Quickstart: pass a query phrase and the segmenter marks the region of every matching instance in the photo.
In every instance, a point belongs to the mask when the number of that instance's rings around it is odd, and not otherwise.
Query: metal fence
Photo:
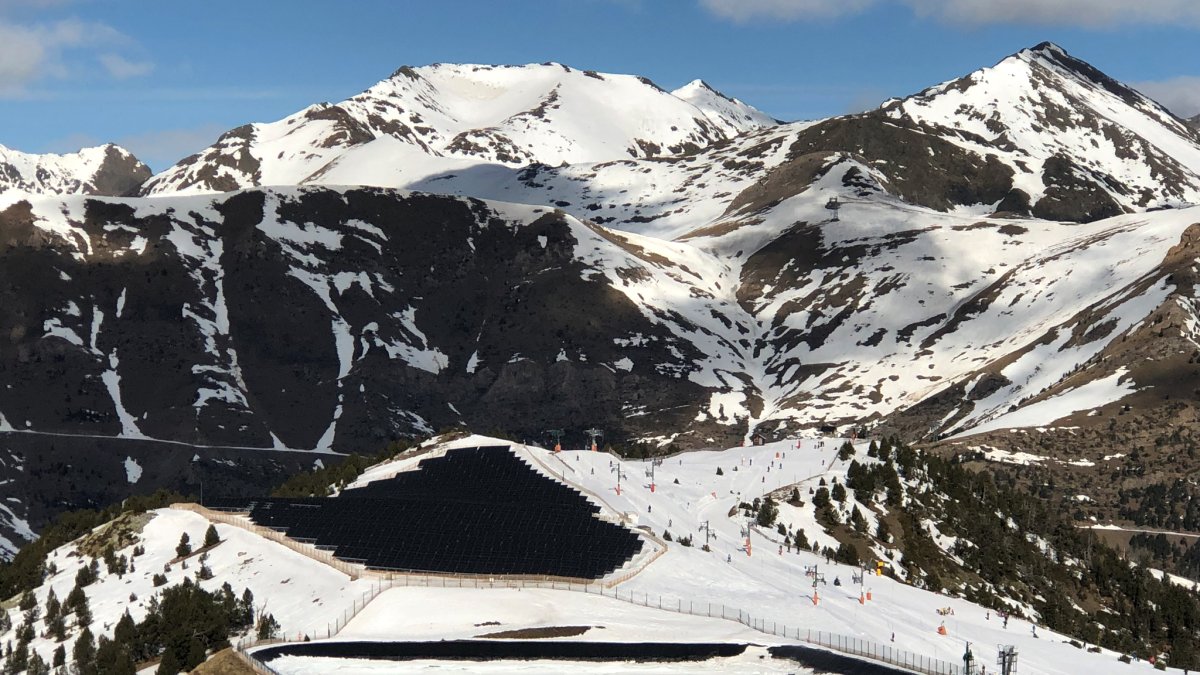
[[[211,510],[194,503],[174,503],[169,508],[194,512],[212,521],[226,524],[243,529],[280,544],[296,552],[323,563],[355,579],[360,578],[364,572],[364,566],[346,562],[336,558],[331,552],[319,549],[313,544],[300,542],[290,538],[281,532],[257,525],[250,521],[246,515]]]
[[[247,666],[258,675],[283,675],[246,650],[252,646],[264,646],[270,643],[277,643],[282,641],[276,640],[266,640],[260,641],[249,638],[245,638],[234,644],[234,654]]]
[[[854,637],[790,625],[723,604],[608,587],[604,584],[496,578],[491,580],[467,577],[435,577],[416,575],[395,575],[389,579],[382,580],[359,598],[327,627],[326,637],[334,637],[370,602],[385,590],[398,587],[494,589],[501,588],[535,588],[576,592],[601,596],[644,607],[690,615],[737,622],[753,630],[785,639],[811,644],[850,656],[889,664],[927,675],[967,675],[962,665]],[[261,642],[247,638],[237,644],[240,650],[280,641],[276,640]]]

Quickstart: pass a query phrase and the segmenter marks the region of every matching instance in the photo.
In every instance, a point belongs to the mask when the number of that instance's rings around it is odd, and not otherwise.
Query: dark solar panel
[[[527,574],[599,579],[624,564],[642,548],[642,542],[632,531],[594,517],[600,510],[577,491],[540,474],[504,446],[455,449],[440,457],[420,461],[419,469],[342,492],[338,498],[255,498],[226,506],[249,511],[254,522],[333,551],[337,557],[380,569],[479,574]]]

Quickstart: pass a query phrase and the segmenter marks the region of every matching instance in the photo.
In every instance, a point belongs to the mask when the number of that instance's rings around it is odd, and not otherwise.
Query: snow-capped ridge
[[[719,126],[725,125],[735,135],[758,128],[769,127],[780,123],[779,121],[736,98],[730,97],[717,90],[703,80],[697,79],[671,92],[672,95],[690,103],[706,113],[709,119]]]
[[[114,196],[129,194],[150,177],[150,169],[127,150],[115,144],[107,144],[84,148],[72,153],[30,154],[0,145],[0,192],[11,190],[37,194],[84,194]]]
[[[879,111],[892,120],[903,121],[941,137],[974,154],[993,157],[1011,170],[1014,200],[1029,203],[1029,213],[1054,220],[1088,220],[1162,206],[1200,203],[1200,135],[1161,105],[1052,43],[1043,43],[1000,60],[995,64],[904,98],[887,102]]]
[[[698,90],[695,101],[675,96],[644,77],[583,71],[553,62],[527,65],[438,64],[398,68],[392,75],[345,101],[312,105],[279,121],[242,126],[223,135],[216,144],[164,171],[147,184],[142,193],[226,191],[240,187],[318,181],[335,169],[344,170],[365,161],[380,178],[369,183],[402,186],[397,174],[418,178],[493,166],[520,167],[536,164],[554,166],[645,157],[676,156],[696,151],[754,129],[776,125],[776,121],[745,104],[708,89]],[[375,161],[380,155],[394,158],[382,167]]]

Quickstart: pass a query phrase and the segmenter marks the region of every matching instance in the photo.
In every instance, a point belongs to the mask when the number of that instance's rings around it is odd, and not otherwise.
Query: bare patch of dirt
[[[253,675],[254,671],[234,654],[233,649],[226,649],[216,653],[195,669],[191,671],[191,675]]]
[[[119,550],[137,543],[140,539],[139,535],[145,526],[154,516],[149,513],[134,514],[130,513],[124,513],[97,530],[84,536],[76,548],[83,555],[94,558],[101,557],[107,548]]]

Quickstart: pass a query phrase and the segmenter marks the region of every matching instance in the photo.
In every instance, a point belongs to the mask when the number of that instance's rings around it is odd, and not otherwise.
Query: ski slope
[[[666,458],[655,470],[652,491],[648,463],[590,451],[551,452],[534,446],[514,445],[513,450],[539,470],[569,484],[584,488],[607,515],[624,516],[660,535],[669,530],[675,540],[690,534],[694,543],[690,548],[672,542],[664,555],[620,587],[620,593],[661,599],[664,606],[726,605],[803,631],[810,629],[850,636],[958,664],[968,641],[980,664],[994,664],[996,644],[1012,644],[1018,647],[1022,674],[1072,675],[1081,672],[1153,672],[1149,663],[1120,664],[1115,652],[1090,653],[1068,644],[1069,637],[1053,633],[1014,617],[1006,628],[992,611],[960,599],[919,589],[888,577],[867,577],[863,591],[871,591],[872,600],[860,604],[860,588],[850,582],[853,569],[809,552],[780,551],[782,536],[754,529],[750,535],[751,551],[747,553],[744,535],[745,517],[728,515],[741,502],[796,484],[805,500],[820,480],[844,482],[847,464],[835,458],[841,439],[808,438],[714,452],[692,452]],[[608,598],[538,589],[396,588],[383,593],[336,638],[365,640],[458,639],[479,635],[483,621],[500,621],[493,629],[600,624],[611,627],[568,639],[621,639],[654,640],[670,634],[673,640],[751,640],[758,644],[784,644],[793,640],[749,631],[736,622],[724,629],[710,619],[644,608]],[[837,546],[816,522],[810,505],[801,510],[780,502],[780,520],[794,529],[803,528],[810,541]],[[373,467],[361,478],[364,483],[415,468],[417,461],[411,458]],[[297,658],[274,662],[287,674],[313,673],[314,663]],[[817,564],[829,583],[818,587],[819,604],[813,604],[813,587],[804,567]],[[338,673],[377,672],[353,660],[323,663]],[[506,443],[500,440],[474,436],[453,442],[454,447]],[[705,521],[709,525],[711,553],[703,551]],[[868,463],[862,443],[855,460]],[[952,608],[953,615],[939,616],[940,608]],[[850,491],[845,509],[856,503]],[[954,540],[938,542],[949,549]],[[944,623],[947,635],[936,632]]]
[[[845,480],[846,463],[835,459],[840,440],[809,438],[715,452],[693,452],[666,458],[655,470],[652,492],[647,462],[587,451],[554,452],[515,444],[512,450],[545,474],[586,490],[605,515],[628,518],[658,534],[673,533],[667,552],[615,589],[622,599],[546,588],[391,588],[376,596],[333,640],[455,640],[508,629],[587,626],[582,636],[551,639],[617,641],[727,641],[765,645],[791,643],[795,639],[754,631],[739,622],[656,609],[658,603],[699,612],[723,606],[803,632],[809,629],[853,637],[957,664],[968,641],[981,663],[993,664],[996,644],[1018,646],[1022,673],[1152,672],[1149,663],[1119,664],[1114,652],[1090,653],[1067,644],[1068,638],[1039,628],[1034,638],[1030,622],[1013,618],[1006,629],[991,611],[963,600],[925,591],[887,577],[866,577],[872,600],[860,604],[860,589],[851,582],[852,569],[809,552],[780,551],[780,536],[755,529],[750,535],[751,551],[745,550],[743,515],[729,516],[738,503],[795,484],[806,502],[809,487]],[[207,553],[213,578],[199,583],[210,591],[229,583],[237,596],[249,587],[259,610],[273,613],[287,639],[321,638],[381,582],[369,575],[357,580],[249,531],[218,523],[223,542]],[[171,586],[193,576],[200,565],[194,556],[185,567],[174,560],[179,536],[186,532],[199,543],[209,521],[194,513],[164,508],[150,513],[137,536],[146,553],[133,559],[135,569],[119,578],[101,567],[98,581],[86,588],[96,635],[109,635],[123,612],[140,621],[155,591],[151,576],[164,571]],[[65,599],[80,567],[88,562],[71,543],[54,550],[48,560],[56,570],[34,593],[42,607],[50,590]],[[358,673],[381,672],[363,661],[287,659],[274,663],[284,674],[319,672]],[[837,544],[820,530],[810,509],[780,503],[780,521],[823,546]],[[768,659],[747,658],[713,665],[716,672],[777,672]],[[409,457],[370,468],[361,481],[375,480],[416,468],[419,458]],[[56,646],[39,618],[31,647],[48,660]],[[426,448],[436,454],[452,447],[505,444],[497,439],[473,436]],[[829,583],[818,587],[819,603],[813,604],[813,585],[804,570],[816,564]],[[613,672],[686,672],[631,664],[607,664]],[[416,673],[439,666],[432,662],[407,664]],[[705,521],[709,525],[711,553],[703,551]],[[949,549],[954,542],[933,532],[939,546]],[[690,549],[676,542],[689,534],[695,543]],[[530,672],[552,672],[544,662]],[[132,556],[132,542],[117,553]],[[939,616],[939,608],[953,608],[953,615]],[[18,611],[9,609],[14,625],[20,623]],[[856,460],[870,462],[860,447]],[[850,491],[845,508],[856,504]],[[69,633],[68,650],[78,632]],[[936,633],[943,622],[948,635]],[[0,641],[14,639],[11,630]]]

